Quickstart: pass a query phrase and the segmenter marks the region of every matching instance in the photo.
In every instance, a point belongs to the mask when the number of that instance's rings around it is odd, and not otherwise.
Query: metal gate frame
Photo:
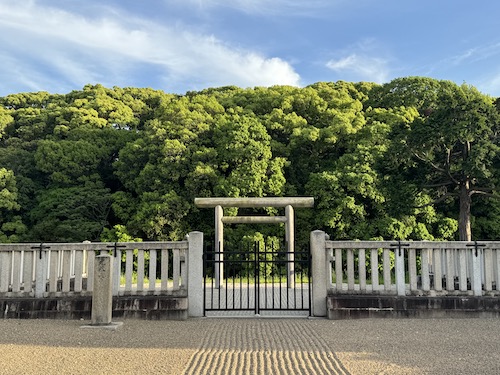
[[[252,248],[245,251],[210,251],[205,249],[203,256],[204,297],[204,306],[203,315],[211,311],[247,311],[259,316],[261,311],[305,311],[311,317],[311,258],[309,250],[305,251],[293,251],[294,258],[289,257],[290,252],[266,247],[261,251],[257,242]],[[222,266],[224,270],[224,282],[217,288],[214,282],[215,269]],[[287,268],[293,263],[293,283],[290,282]]]

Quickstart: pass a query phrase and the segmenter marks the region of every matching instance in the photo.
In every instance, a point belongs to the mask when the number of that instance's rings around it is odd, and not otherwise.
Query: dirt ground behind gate
[[[497,319],[428,319],[397,319],[328,321],[323,319],[205,319],[183,321],[151,321],[127,320],[115,331],[79,328],[89,322],[49,320],[0,320],[0,374],[381,374],[500,374],[499,348],[500,340],[500,325]]]

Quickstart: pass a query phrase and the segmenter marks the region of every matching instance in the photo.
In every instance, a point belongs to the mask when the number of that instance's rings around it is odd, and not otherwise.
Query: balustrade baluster
[[[113,295],[117,296],[120,294],[121,280],[122,269],[121,271],[122,264],[122,251],[124,251],[116,247],[116,249],[113,253],[113,271],[112,269],[113,274],[113,278],[112,283],[113,283],[112,290]]]
[[[415,291],[418,289],[417,282],[417,274],[416,249],[412,248],[411,248],[409,249],[408,250],[408,263],[409,273],[410,291]]]
[[[33,263],[34,251],[24,251],[23,258],[23,292],[26,294],[31,294],[33,290],[34,269],[33,267],[34,261]]]
[[[493,269],[492,249],[490,248],[485,248],[484,251],[484,278],[485,276],[484,287],[485,291],[492,291]]]
[[[342,256],[342,249],[336,249],[335,252],[335,270],[336,284],[336,288],[339,292],[343,290],[343,277]]]
[[[348,287],[348,291],[354,291],[354,282],[355,278],[354,271],[354,250],[352,249],[347,249],[347,271]]]
[[[434,249],[433,251],[433,255],[434,277],[434,289],[437,291],[442,291],[442,264],[441,249]]]
[[[454,253],[453,249],[446,249],[445,251],[446,267],[446,290],[449,291],[453,291],[455,290],[454,283]]]
[[[126,250],[125,271],[125,293],[130,294],[132,290],[133,265],[134,257],[134,253],[133,249],[128,249]]]
[[[4,293],[8,292],[9,288],[10,278],[10,270],[12,259],[11,261],[12,252],[8,251],[1,251],[0,254],[0,293]]]
[[[371,261],[370,259],[371,267],[371,273],[372,291],[377,292],[378,292],[379,288],[379,272],[378,249],[371,249]]]
[[[179,249],[174,249],[173,252],[173,289],[176,290],[180,289],[180,253]]]
[[[144,289],[144,283],[145,263],[145,252],[142,248],[138,250],[137,265],[137,291],[141,293]]]
[[[496,274],[495,272],[496,278],[496,290],[497,292],[500,291],[500,251],[497,247],[493,250],[495,251],[496,259]]]
[[[332,289],[333,287],[333,277],[334,271],[333,273],[334,262],[333,249],[329,249],[326,258],[327,263],[326,267],[326,271],[327,283],[328,283],[327,288]]]
[[[390,292],[392,283],[391,276],[390,255],[390,250],[385,248],[383,250],[383,273],[384,291],[386,292]]]
[[[62,251],[62,292],[66,293],[70,292],[70,287],[71,269],[72,251]]]
[[[156,276],[157,270],[156,272],[157,264],[157,250],[155,249],[151,249],[149,255],[150,255],[149,262],[149,282],[148,289],[151,291],[155,291],[156,287]]]
[[[459,278],[459,289],[462,293],[467,291],[467,249],[460,249],[459,252],[459,271],[460,269]]]
[[[187,256],[186,252],[187,253],[185,249],[184,249],[180,251],[180,273],[181,271],[180,278],[181,276],[180,285],[181,287],[185,287],[187,283],[187,273],[188,269],[186,265]]]
[[[365,249],[359,249],[358,256],[358,269],[359,279],[360,291],[365,292],[366,292],[366,260]]]
[[[168,282],[169,274],[168,270],[169,264],[169,250],[165,249],[162,249],[161,254],[161,290],[164,291],[168,289]]]
[[[21,289],[21,279],[22,275],[21,262],[21,258],[22,254],[21,251],[15,251],[13,252],[12,261],[12,281],[11,279],[12,287],[12,292],[15,293],[19,293]]]
[[[421,271],[422,285],[422,289],[425,293],[430,291],[430,261],[432,257],[432,249],[424,248],[421,253]]]
[[[74,272],[74,289],[75,293],[79,293],[82,292],[83,286],[83,272],[84,274],[83,267],[83,250],[77,250],[75,251]]]
[[[50,250],[48,251],[49,261],[49,293],[53,293],[57,292],[58,287],[57,283],[58,279],[58,264],[59,252],[54,250]]]
[[[93,291],[94,270],[95,252],[96,251],[87,251],[87,291],[89,292]]]

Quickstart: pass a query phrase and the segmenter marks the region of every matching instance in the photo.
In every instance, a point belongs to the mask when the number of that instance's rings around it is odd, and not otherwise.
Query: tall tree
[[[21,218],[17,213],[20,207],[18,203],[18,190],[17,190],[15,177],[13,172],[4,168],[0,168],[0,242],[18,242],[26,230],[26,226],[22,223]]]
[[[381,88],[378,105],[389,107],[403,106],[417,109],[418,115],[410,122],[402,122],[392,130],[392,162],[396,170],[405,169],[421,191],[429,192],[434,198],[433,203],[456,200],[458,205],[459,240],[471,241],[471,209],[473,195],[492,196],[496,194],[498,172],[499,142],[500,123],[498,113],[491,98],[482,94],[475,88],[464,84],[460,86],[448,81],[439,81],[428,78],[410,77],[395,80]]]

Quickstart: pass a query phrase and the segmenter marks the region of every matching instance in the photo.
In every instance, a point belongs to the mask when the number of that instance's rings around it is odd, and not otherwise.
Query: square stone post
[[[47,274],[47,253],[43,249],[39,249],[41,250],[36,251],[36,262],[35,285],[35,298],[43,298],[46,290]]]
[[[312,260],[311,264],[312,270],[311,269],[312,279],[312,315],[318,317],[327,316],[327,269],[327,265],[326,246],[326,233],[320,230],[311,231],[310,239],[311,253]]]
[[[203,289],[203,233],[196,231],[189,233],[188,238],[189,247],[188,252],[188,260],[187,264],[188,270],[188,317],[202,317],[203,315],[204,296]]]
[[[481,263],[481,254],[482,250],[478,248],[477,243],[472,252],[472,270],[471,268],[472,273],[471,277],[473,296],[482,296],[483,294],[482,290]]]
[[[94,281],[92,299],[91,324],[94,325],[110,325],[112,318],[112,260],[111,256],[106,254],[107,255],[100,255],[95,257],[94,266]]]
[[[405,296],[406,292],[405,279],[405,249],[400,247],[395,249],[395,266],[396,284],[397,296]]]
[[[11,259],[10,255],[13,252],[3,251],[1,252],[0,253],[0,292],[8,292],[9,288],[10,278],[10,271]]]

